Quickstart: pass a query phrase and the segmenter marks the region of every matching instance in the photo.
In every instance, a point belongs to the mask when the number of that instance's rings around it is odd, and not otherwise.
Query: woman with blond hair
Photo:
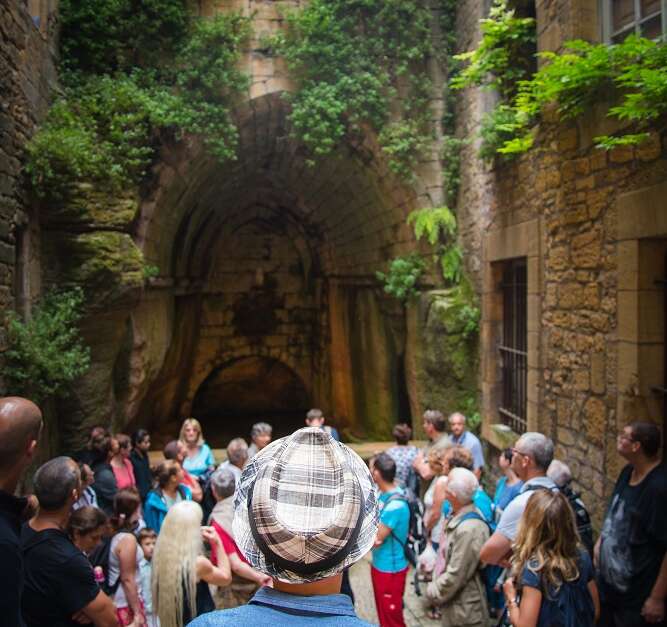
[[[513,548],[511,575],[503,586],[509,620],[514,627],[593,627],[599,615],[599,598],[589,554],[582,545],[577,531],[573,512],[568,501],[561,493],[538,488],[528,501],[520,522],[517,538]]]
[[[212,527],[201,527],[202,508],[195,501],[184,501],[172,506],[164,520],[155,548],[152,563],[153,613],[159,617],[161,627],[182,627],[199,615],[215,610],[215,606],[208,585],[224,587],[231,583],[230,564],[219,537]],[[204,555],[203,539],[209,544],[217,562],[217,567]]]
[[[182,466],[191,474],[198,478],[203,476],[207,473],[215,468],[215,460],[212,451],[204,439],[202,429],[199,421],[194,418],[187,418],[183,423],[180,431],[179,438],[186,446],[187,453]]]

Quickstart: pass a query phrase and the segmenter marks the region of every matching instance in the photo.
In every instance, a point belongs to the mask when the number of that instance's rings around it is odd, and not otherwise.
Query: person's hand
[[[418,469],[423,463],[423,452],[420,451],[416,456],[413,461],[412,466],[414,469]]]
[[[659,599],[649,596],[646,600],[641,611],[641,615],[647,623],[659,623],[663,621],[665,616],[665,603],[664,599]]]
[[[515,588],[514,578],[508,577],[503,585],[503,590],[505,597],[506,601],[508,605],[512,602],[516,600],[517,595],[516,586]]]
[[[436,582],[432,581],[427,584],[426,591],[426,596],[428,600],[433,601],[437,600],[439,597],[439,589]]]
[[[271,587],[272,589],[273,585],[273,579],[271,576],[265,575],[260,579],[260,586]]]
[[[207,526],[201,526],[201,533],[203,540],[212,546],[220,545],[221,541],[219,536],[213,527]]]

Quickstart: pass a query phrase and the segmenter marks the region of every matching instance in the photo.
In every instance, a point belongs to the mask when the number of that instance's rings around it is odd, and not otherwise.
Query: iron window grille
[[[516,433],[524,433],[527,429],[526,411],[527,369],[527,270],[525,258],[506,261],[503,266],[502,291],[503,312],[502,329],[502,340],[499,349],[502,383],[499,411],[501,422],[507,425]]]

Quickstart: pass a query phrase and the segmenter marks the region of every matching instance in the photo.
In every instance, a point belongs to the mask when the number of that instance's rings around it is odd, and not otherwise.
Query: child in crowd
[[[138,533],[139,541],[144,557],[140,565],[140,573],[142,585],[142,594],[144,602],[146,617],[146,627],[158,627],[158,617],[153,615],[151,582],[152,574],[152,558],[157,538],[157,534],[152,528],[144,528]]]
[[[511,577],[503,584],[509,620],[515,627],[593,627],[599,615],[599,599],[590,558],[580,541],[576,528],[573,513],[568,501],[561,493],[538,488],[529,500],[520,522],[517,539],[513,549]]]

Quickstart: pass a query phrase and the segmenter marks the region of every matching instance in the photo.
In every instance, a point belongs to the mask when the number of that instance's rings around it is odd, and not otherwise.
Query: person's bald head
[[[5,471],[18,465],[25,467],[30,463],[37,445],[42,425],[42,415],[40,409],[30,400],[19,397],[5,397],[0,399],[0,470]]]

